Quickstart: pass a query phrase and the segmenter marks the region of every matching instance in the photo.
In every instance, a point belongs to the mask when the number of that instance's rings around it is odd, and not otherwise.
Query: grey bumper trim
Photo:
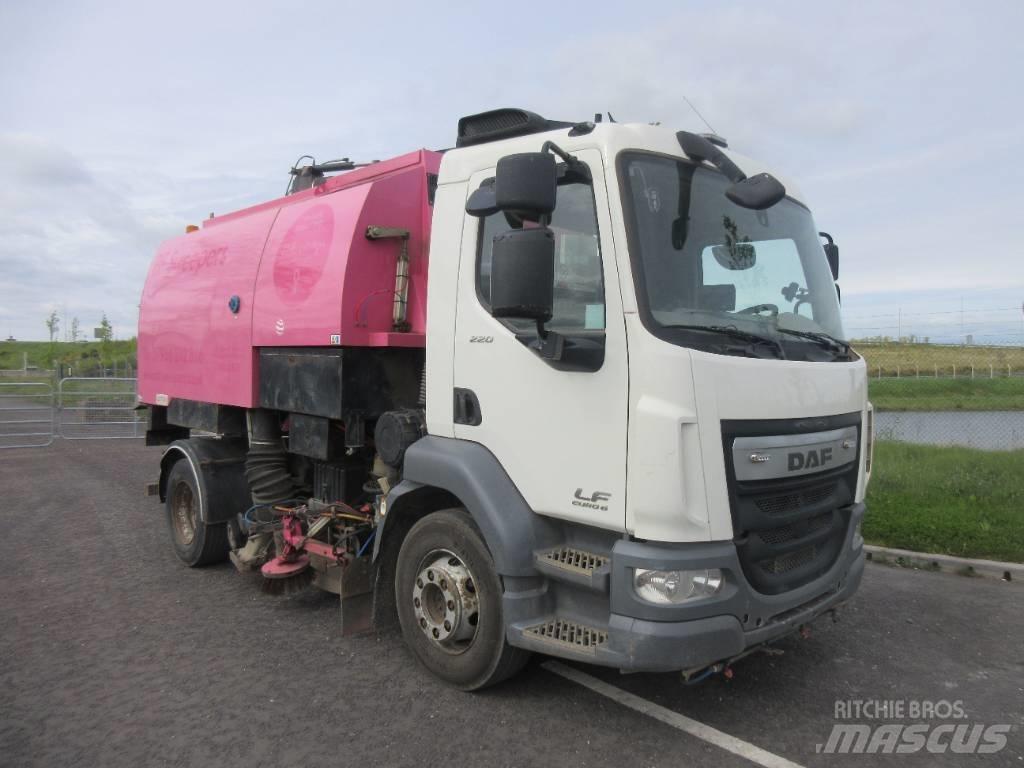
[[[509,639],[513,645],[629,671],[674,671],[710,665],[796,631],[852,596],[860,585],[865,563],[863,541],[854,539],[855,530],[864,513],[864,504],[855,504],[851,510],[850,522],[840,555],[826,574],[801,587],[779,595],[764,595],[753,590],[743,576],[734,545],[730,541],[676,545],[620,540],[613,546],[610,614],[599,615],[595,606],[576,602],[573,614],[580,621],[608,631],[607,641],[585,655],[533,641],[523,630],[538,621],[536,611],[541,605],[540,595],[526,591],[505,598]],[[726,584],[716,597],[678,606],[652,605],[638,599],[632,588],[632,570],[637,567],[659,569],[719,568],[726,574]],[[551,606],[552,592],[545,589],[546,605]]]
[[[861,502],[850,507],[850,519],[839,556],[827,572],[801,587],[776,595],[759,594],[750,586],[743,574],[735,547],[731,542],[714,542],[679,545],[658,544],[621,540],[613,546],[611,605],[611,614],[659,622],[687,621],[719,615],[731,615],[738,618],[748,617],[742,624],[745,631],[750,631],[770,622],[774,617],[797,608],[824,594],[842,589],[845,574],[855,559],[863,559],[862,542],[853,543],[854,531],[863,518],[865,507]],[[632,573],[635,568],[654,569],[688,569],[717,568],[722,570],[726,582],[719,594],[713,597],[676,606],[654,605],[641,600],[632,589]]]

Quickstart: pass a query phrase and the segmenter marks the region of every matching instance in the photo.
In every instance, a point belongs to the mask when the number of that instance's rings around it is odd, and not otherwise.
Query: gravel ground
[[[394,632],[347,639],[339,636],[337,598],[312,590],[287,598],[266,597],[228,565],[190,571],[174,558],[159,503],[143,495],[143,483],[153,479],[160,451],[133,441],[58,441],[47,449],[0,451],[0,517],[5,533],[0,542],[0,766],[305,766],[353,764],[399,766],[741,766],[748,762],[550,673],[535,662],[516,680],[482,693],[466,694],[447,689],[419,669]],[[684,688],[676,675],[620,675],[615,671],[578,667],[605,681],[804,765],[1024,766],[1024,586],[869,565],[861,592],[847,605],[839,624],[819,622],[809,639],[785,641],[782,656],[756,655],[736,664],[736,677]],[[831,732],[836,699],[962,700],[969,723],[1014,724],[1006,748],[994,755],[826,756],[814,750]]]

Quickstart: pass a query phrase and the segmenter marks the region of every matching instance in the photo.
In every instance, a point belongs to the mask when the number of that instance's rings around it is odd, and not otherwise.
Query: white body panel
[[[453,363],[455,336],[456,296],[458,282],[459,258],[465,216],[466,185],[440,185],[435,193],[428,279],[428,300],[426,329],[427,403],[426,416],[428,433],[444,437],[454,437],[453,420]]]
[[[593,372],[559,371],[518,340],[509,327],[492,317],[476,295],[476,264],[479,220],[466,216],[459,270],[453,386],[471,389],[479,398],[482,423],[476,426],[455,424],[454,436],[484,444],[500,462],[532,509],[542,514],[621,531],[624,517],[626,467],[624,449],[626,443],[628,366],[623,313],[619,296],[615,252],[611,237],[601,237],[606,313],[605,361],[600,370]],[[610,232],[610,218],[603,183],[594,187],[599,233]],[[577,152],[600,183],[604,173],[600,156],[594,149]],[[484,178],[495,175],[493,165],[471,175],[468,189],[476,189]],[[578,497],[590,498],[599,493],[603,498],[586,508]]]
[[[431,433],[479,442],[492,451],[535,512],[625,532],[638,538],[668,542],[726,540],[733,537],[721,426],[722,419],[791,419],[861,412],[866,413],[866,374],[864,362],[804,362],[736,357],[692,350],[659,340],[639,320],[615,161],[621,149],[640,149],[677,156],[681,154],[674,130],[644,125],[599,125],[590,134],[570,138],[564,130],[454,150],[444,155],[435,205],[428,296],[428,429]],[[559,371],[539,358],[481,305],[475,289],[475,264],[479,221],[464,214],[465,200],[503,155],[538,150],[548,138],[589,164],[594,175],[606,301],[606,358],[601,370],[591,373]],[[453,386],[472,389],[479,397],[483,421],[479,426],[453,425]],[[572,504],[578,487],[586,497],[599,490],[610,495],[604,510]],[[749,176],[765,168],[729,150],[728,154]],[[796,187],[778,174],[791,198],[802,199]],[[865,479],[862,466],[855,500],[863,500]],[[493,343],[469,343],[472,336],[493,337]]]

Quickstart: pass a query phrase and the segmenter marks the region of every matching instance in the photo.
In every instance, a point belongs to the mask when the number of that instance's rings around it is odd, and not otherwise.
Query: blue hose
[[[376,529],[374,529],[366,540],[359,549],[357,553],[357,557],[361,557],[374,539],[376,533]]]
[[[703,681],[715,673],[716,670],[712,667],[708,667],[706,670],[699,675],[684,682],[687,685],[694,685],[699,683]]]

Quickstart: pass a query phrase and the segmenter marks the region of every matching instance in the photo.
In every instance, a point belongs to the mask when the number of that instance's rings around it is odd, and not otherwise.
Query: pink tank
[[[425,338],[427,266],[431,215],[428,175],[437,175],[441,153],[421,150],[330,178],[318,187],[205,221],[200,230],[163,242],[149,270],[139,311],[138,390],[142,403],[164,405],[173,397],[244,407],[254,407],[259,347],[359,346],[364,347],[424,347]],[[396,275],[403,241],[398,237],[367,238],[370,226],[408,230],[408,284],[404,331],[394,330]]]

